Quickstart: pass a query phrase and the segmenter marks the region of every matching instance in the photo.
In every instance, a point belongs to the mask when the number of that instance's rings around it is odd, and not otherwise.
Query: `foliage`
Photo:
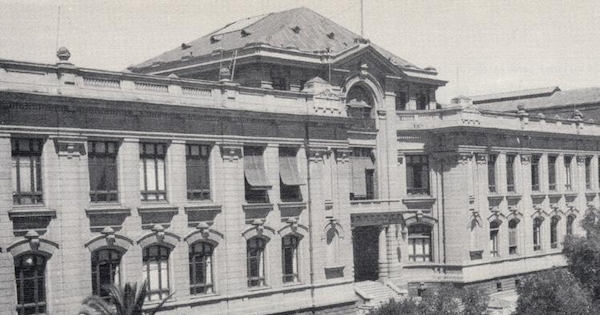
[[[145,315],[154,315],[172,295],[172,294],[163,299],[155,308],[146,312],[143,311],[143,306],[149,294],[148,289],[148,284],[145,280],[139,288],[137,283],[126,283],[123,287],[115,285],[107,285],[105,288],[109,291],[110,303],[97,296],[93,295],[86,297],[82,302],[84,308],[80,311],[80,315]]]
[[[592,301],[588,291],[584,289],[574,276],[567,269],[555,269],[541,272],[528,276],[517,289],[518,297],[516,315],[582,315],[593,314],[592,309]]]
[[[442,285],[441,287],[426,290],[423,295],[419,303],[414,299],[410,298],[400,301],[392,301],[371,312],[370,315],[481,315],[486,309],[490,298],[481,290],[472,288],[464,289],[458,289],[451,285]]]
[[[586,232],[586,237],[570,236],[565,239],[563,254],[567,257],[569,271],[580,281],[583,286],[591,291],[593,296],[594,300],[600,300],[600,212],[597,208],[590,207],[582,220],[581,225]]]

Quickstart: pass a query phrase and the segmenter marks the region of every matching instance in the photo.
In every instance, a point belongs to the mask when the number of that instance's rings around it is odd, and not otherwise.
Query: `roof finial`
[[[67,63],[71,55],[69,51],[66,47],[63,46],[59,48],[56,54],[56,55],[60,61],[61,62]]]

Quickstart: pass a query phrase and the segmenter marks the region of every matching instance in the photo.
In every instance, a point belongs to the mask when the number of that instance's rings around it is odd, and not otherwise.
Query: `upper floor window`
[[[592,157],[585,157],[585,177],[586,189],[590,190],[591,189],[592,189],[591,167],[591,165]]]
[[[571,215],[569,215],[568,217],[567,215],[566,226],[566,235],[573,235],[573,227],[575,219],[575,216]]]
[[[304,184],[299,173],[297,157],[297,150],[293,148],[279,148],[280,188],[280,197],[283,202],[302,201],[302,196],[300,186]]]
[[[416,224],[408,227],[408,238],[409,252],[408,257],[409,261],[414,262],[425,262],[432,261],[432,250],[431,246],[432,242],[432,229],[430,226],[422,224]]]
[[[296,282],[299,280],[298,271],[298,247],[299,239],[295,236],[289,235],[282,238],[282,257],[283,279],[284,283],[292,282]]]
[[[254,237],[247,241],[247,269],[248,287],[258,287],[266,285],[265,278],[265,248],[266,244],[265,240],[259,237]]]
[[[551,248],[553,248],[553,249],[558,247],[558,224],[560,219],[561,218],[557,216],[553,216],[551,219],[550,224],[550,238]]]
[[[540,191],[540,171],[539,167],[540,157],[539,155],[533,155],[531,159],[531,186],[532,191]]]
[[[12,157],[12,172],[13,204],[40,204],[43,202],[42,187],[42,172],[41,157],[43,141],[40,139],[11,139]]]
[[[506,165],[507,187],[507,191],[510,192],[514,192],[516,191],[515,182],[515,169],[514,167],[516,155],[507,155],[506,158]]]
[[[556,189],[556,161],[557,157],[555,156],[548,156],[548,172],[549,190],[551,191],[555,191]]]
[[[213,256],[214,246],[205,242],[197,242],[190,246],[189,258],[190,278],[190,294],[205,294],[214,292],[213,285]]]
[[[542,222],[543,222],[541,218],[535,218],[533,224],[533,247],[534,251],[537,251],[541,250],[541,234]]]
[[[370,118],[372,109],[374,104],[373,98],[370,92],[365,88],[359,85],[354,85],[349,91],[347,97],[347,108],[348,116],[354,118]]]
[[[497,192],[496,173],[496,165],[497,155],[492,155],[491,153],[488,157],[487,169],[488,177],[488,186],[489,192],[493,193]]]
[[[267,178],[263,156],[264,148],[260,147],[244,147],[244,164],[245,186],[245,198],[248,203],[269,203],[268,190],[272,187]]]
[[[289,90],[289,86],[288,81],[285,77],[272,77],[272,81],[273,81],[272,85],[273,89],[278,90]]]
[[[430,103],[429,97],[429,93],[427,92],[421,92],[416,95],[416,100],[417,110],[424,110],[428,109],[429,101]]]
[[[187,196],[188,200],[205,200],[210,199],[210,189],[209,160],[210,148],[208,145],[186,144],[186,168],[187,190]]]
[[[498,257],[499,255],[499,236],[500,222],[496,221],[494,221],[490,223],[490,233],[489,237],[490,253],[491,257]]]
[[[109,292],[105,288],[106,285],[114,284],[117,285],[120,283],[120,277],[121,253],[113,249],[101,249],[93,252],[91,261],[92,279],[92,294],[108,299],[109,297]]]
[[[90,200],[93,202],[116,202],[118,199],[118,189],[117,150],[118,146],[116,142],[94,141],[88,141],[88,164],[90,184]]]
[[[40,255],[34,254],[27,254],[16,257],[14,261],[15,265],[15,275],[17,295],[17,303],[16,310],[18,315],[47,314],[46,293],[45,283],[46,279],[45,275],[46,269],[46,258]]]
[[[517,254],[518,244],[518,227],[519,221],[515,219],[513,219],[508,222],[509,240],[509,254]]]
[[[166,200],[165,170],[166,144],[150,143],[140,143],[140,159],[139,163],[140,183],[141,200],[143,201]]]
[[[573,189],[572,184],[572,156],[566,156],[564,157],[565,175],[565,190],[570,191]]]
[[[158,245],[151,245],[143,249],[143,277],[148,283],[148,301],[161,300],[167,297],[170,291],[169,274],[169,261],[170,249],[164,246]]]
[[[408,103],[408,95],[406,92],[400,91],[398,92],[396,92],[395,105],[395,107],[397,111],[401,110],[405,110]]]
[[[407,190],[408,195],[427,195],[430,193],[429,174],[429,161],[427,155],[406,155],[406,168]]]
[[[350,195],[350,200],[369,200],[374,199],[375,192],[374,187],[374,176],[375,166],[372,157],[372,150],[369,148],[354,148],[352,155],[350,158],[350,164],[352,172],[352,183]]]

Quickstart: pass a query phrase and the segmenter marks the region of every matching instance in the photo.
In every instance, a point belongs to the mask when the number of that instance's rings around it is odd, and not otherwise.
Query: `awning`
[[[244,172],[246,180],[250,186],[254,189],[262,190],[271,188],[272,186],[269,182],[266,175],[264,163],[262,155],[244,155]]]
[[[297,156],[279,156],[280,176],[282,183],[289,186],[296,186],[305,184],[300,175],[298,169]]]

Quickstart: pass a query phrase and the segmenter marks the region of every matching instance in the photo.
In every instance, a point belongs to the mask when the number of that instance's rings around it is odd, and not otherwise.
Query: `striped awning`
[[[268,180],[266,174],[264,163],[262,155],[244,155],[244,172],[246,180],[252,189],[262,190],[271,188],[272,186]]]
[[[279,156],[280,176],[282,183],[289,186],[296,186],[305,184],[301,177],[299,173],[297,160],[296,156],[287,155],[285,156]]]

